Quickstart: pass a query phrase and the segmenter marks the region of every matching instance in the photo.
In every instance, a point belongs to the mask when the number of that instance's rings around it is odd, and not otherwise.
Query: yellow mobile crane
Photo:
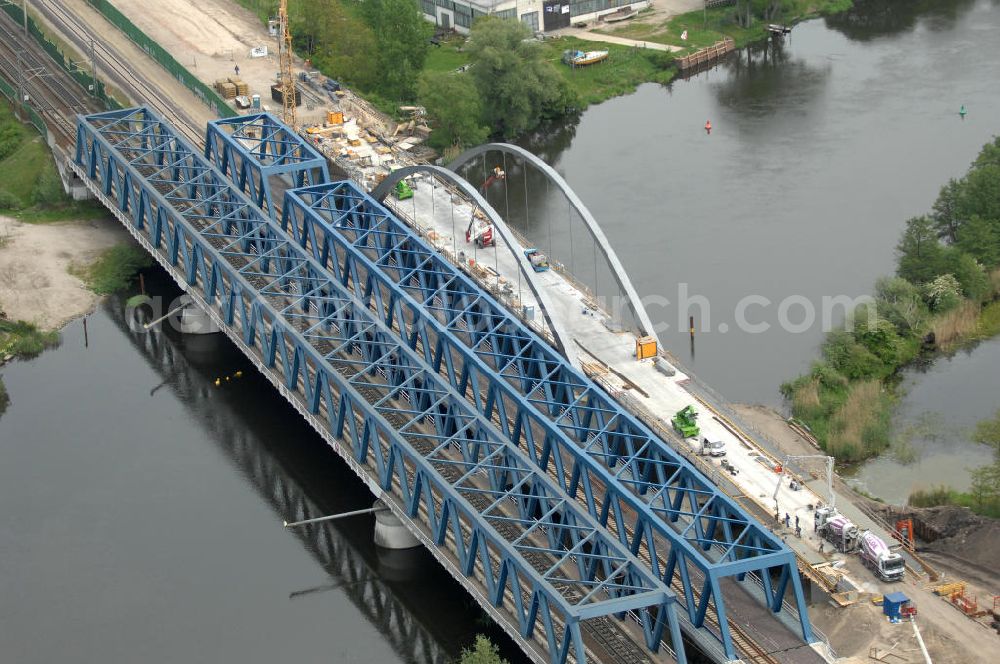
[[[287,0],[280,0],[278,17],[279,21],[278,47],[279,51],[280,79],[279,83],[282,89],[283,111],[282,118],[285,124],[289,125],[293,130],[297,130],[296,103],[296,85],[292,70],[292,37],[289,24]]]

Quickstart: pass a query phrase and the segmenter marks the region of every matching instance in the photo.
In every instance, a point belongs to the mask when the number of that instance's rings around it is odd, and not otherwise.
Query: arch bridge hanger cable
[[[385,178],[371,194],[378,201],[384,201],[399,181],[416,173],[421,172],[437,177],[454,186],[463,194],[471,199],[474,206],[481,211],[494,226],[500,239],[506,244],[514,258],[531,292],[535,297],[558,352],[577,368],[580,361],[577,353],[570,352],[572,337],[565,328],[553,314],[556,310],[555,302],[550,293],[538,280],[529,260],[519,248],[520,244],[504,220],[476,188],[452,170],[430,165],[416,165],[398,169]]]
[[[560,175],[548,164],[540,158],[522,147],[503,143],[491,143],[469,149],[460,155],[447,166],[449,170],[457,172],[465,165],[475,161],[479,156],[491,151],[499,151],[518,156],[546,176],[547,184],[553,184],[560,189],[569,202],[570,209],[575,211],[603,256],[613,279],[625,297],[627,307],[640,335],[653,337],[661,348],[656,330],[623,266],[596,220],[578,196]],[[549,243],[552,244],[551,233],[551,222],[549,222]]]

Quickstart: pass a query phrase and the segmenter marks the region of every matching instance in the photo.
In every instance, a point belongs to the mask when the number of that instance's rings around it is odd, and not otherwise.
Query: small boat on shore
[[[634,9],[630,7],[626,7],[619,10],[619,11],[601,16],[599,20],[604,22],[611,23],[619,22],[632,19],[638,14],[638,10]]]
[[[563,52],[562,61],[563,63],[574,67],[591,65],[604,60],[608,58],[609,52],[605,50],[599,51],[590,51],[586,52],[575,50],[567,50]]]

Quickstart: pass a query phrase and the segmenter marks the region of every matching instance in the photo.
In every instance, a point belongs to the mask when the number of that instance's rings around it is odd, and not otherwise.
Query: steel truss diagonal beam
[[[205,156],[271,217],[277,218],[280,214],[280,207],[286,182],[273,176],[286,175],[294,188],[322,183],[329,180],[327,162],[323,156],[270,113],[257,114],[216,120],[209,123],[206,137]]]
[[[710,617],[717,625],[717,637],[729,659],[737,656],[727,619],[720,581],[727,576],[742,580],[748,572],[779,579],[777,600],[769,598],[771,609],[779,612],[786,585],[792,585],[803,640],[810,643],[812,635],[793,552],[697,470],[495,300],[388,211],[347,181],[288,191],[281,224],[368,307],[390,325],[485,416],[490,418],[574,499],[646,562],[661,579],[678,589],[691,625],[700,629]]]
[[[684,660],[672,592],[627,549],[555,485],[554,481],[432,369],[424,354],[403,341],[396,330],[364,305],[355,292],[328,271],[149,109],[139,108],[79,117],[75,169],[98,197],[207,312],[376,493],[387,492],[386,501],[441,562],[535,658],[553,662],[588,661],[582,626],[589,620],[631,614],[637,618],[647,653],[656,652],[667,627],[679,662]]]

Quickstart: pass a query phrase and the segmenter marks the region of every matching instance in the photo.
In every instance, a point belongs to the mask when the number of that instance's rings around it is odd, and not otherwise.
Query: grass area
[[[672,45],[684,49],[683,55],[711,45],[729,36],[735,41],[736,48],[767,37],[766,27],[769,22],[792,24],[814,16],[848,10],[853,5],[852,0],[793,0],[785,3],[785,13],[768,22],[755,16],[749,28],[740,25],[736,19],[736,7],[728,6],[705,10],[698,10],[674,16],[660,21],[642,19],[651,18],[642,14],[634,20],[617,27],[611,27],[594,31],[599,33],[642,41]],[[687,39],[682,41],[681,36],[687,30]]]
[[[671,65],[673,59],[671,54],[620,45],[587,41],[571,36],[542,42],[548,58],[579,97],[582,108],[635,90],[638,85],[648,82],[668,83],[677,72]],[[578,50],[582,51],[609,50],[608,60],[589,66],[573,68],[561,62],[563,50]]]
[[[23,321],[15,321],[0,319],[0,357],[32,358],[36,356],[46,349],[57,345],[59,341],[59,332],[46,332],[41,330],[33,324]]]
[[[470,60],[467,53],[461,50],[465,42],[465,38],[459,35],[453,35],[440,41],[440,47],[431,47],[428,51],[424,66],[424,71],[437,72],[449,72],[454,71],[463,66],[469,64]]]
[[[1000,518],[1000,503],[993,501],[977,501],[975,496],[970,493],[957,491],[949,487],[941,485],[930,489],[919,489],[912,492],[908,499],[908,504],[915,507],[932,507],[946,505],[965,507],[976,513],[993,518]]]
[[[733,7],[723,7],[708,10],[707,12],[697,11],[681,14],[659,22],[633,22],[616,28],[595,30],[599,33],[642,41],[671,45],[684,49],[684,54],[709,46],[727,37],[733,38],[738,47],[766,36],[765,24],[761,21],[756,21],[752,28],[747,29],[735,23]],[[682,40],[681,36],[687,30],[687,40]]]
[[[92,201],[75,202],[65,195],[60,178],[48,147],[32,126],[20,123],[8,104],[0,103],[0,212],[29,223],[46,223],[61,221],[98,218],[107,214],[100,204]]]
[[[72,273],[80,277],[92,291],[98,294],[105,295],[123,290],[128,287],[139,270],[152,265],[152,259],[145,251],[135,245],[127,244],[119,244],[104,251],[96,261],[89,266],[71,269]]]
[[[102,204],[95,200],[77,201],[70,200],[56,207],[45,208],[33,207],[14,212],[11,216],[25,223],[42,224],[72,221],[83,221],[108,217],[108,211]]]
[[[31,206],[33,201],[33,190],[41,175],[48,168],[54,169],[48,148],[38,134],[24,136],[19,147],[6,158],[0,161],[0,192],[5,192],[10,196],[8,205],[1,206],[16,210]]]

